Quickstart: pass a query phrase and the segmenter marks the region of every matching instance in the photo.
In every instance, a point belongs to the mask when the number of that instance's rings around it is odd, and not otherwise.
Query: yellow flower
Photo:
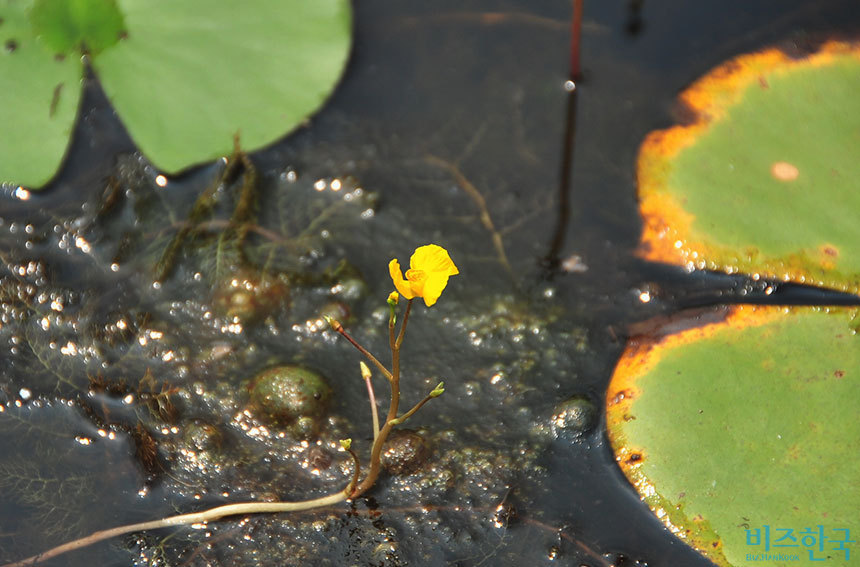
[[[398,260],[394,259],[388,264],[391,277],[398,292],[408,299],[419,297],[423,298],[428,307],[433,306],[446,286],[450,276],[457,275],[459,271],[444,248],[434,244],[418,247],[410,258],[410,269],[406,271],[404,280]]]

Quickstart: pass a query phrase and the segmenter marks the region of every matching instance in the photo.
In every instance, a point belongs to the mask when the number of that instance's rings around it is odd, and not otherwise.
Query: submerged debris
[[[263,371],[254,378],[249,386],[251,404],[263,412],[266,419],[273,423],[281,425],[289,424],[294,426],[294,432],[309,436],[319,428],[319,419],[325,414],[332,390],[321,375],[309,369],[296,366],[277,366]]]

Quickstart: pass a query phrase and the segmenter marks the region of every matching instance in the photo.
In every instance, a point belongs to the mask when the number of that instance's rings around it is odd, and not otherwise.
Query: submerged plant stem
[[[582,0],[572,0],[571,34],[570,53],[570,79],[574,81],[579,80],[581,76],[580,55],[583,4]]]

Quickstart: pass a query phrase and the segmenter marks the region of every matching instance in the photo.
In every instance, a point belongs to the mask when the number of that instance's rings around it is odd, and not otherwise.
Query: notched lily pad
[[[860,509],[860,492],[854,489],[860,468],[854,456],[860,449],[860,428],[855,401],[860,393],[860,320],[857,309],[731,307],[724,320],[666,335],[659,332],[630,341],[616,368],[607,393],[607,429],[619,465],[642,498],[670,530],[720,566],[755,565],[745,555],[764,552],[763,546],[748,546],[746,529],[801,529],[823,526],[826,537],[843,539],[837,529],[860,530],[856,509]],[[843,555],[829,539],[815,556],[843,560]],[[808,548],[792,549],[801,559],[790,564],[806,565]]]
[[[87,54],[97,76],[134,142],[157,168],[170,174],[230,153],[235,135],[240,133],[243,147],[250,152],[268,145],[300,125],[326,101],[345,67],[351,40],[351,10],[349,0],[249,0],[240,4],[191,0],[179,2],[168,0],[0,0],[0,39],[5,48],[0,54],[0,75],[5,79],[0,94],[0,120],[7,134],[0,141],[0,183],[38,188],[48,183],[56,173],[66,152],[80,98],[83,69],[81,54]]]
[[[644,226],[640,255],[647,259],[683,265],[691,269],[715,269],[731,273],[739,271],[855,292],[860,291],[860,227],[855,214],[860,208],[860,194],[857,190],[860,166],[856,151],[860,124],[860,44],[831,42],[806,57],[794,58],[776,49],[740,56],[714,69],[680,95],[695,117],[690,124],[651,133],[641,148],[638,164],[638,183]]]
[[[42,40],[55,53],[63,56],[77,51],[95,54],[117,43],[124,34],[122,14],[118,10],[115,0],[36,0],[30,14],[34,34]]]
[[[128,37],[93,60],[93,65],[111,101],[138,147],[160,169],[170,173],[231,153],[234,135],[239,132],[244,150],[253,151],[271,143],[298,126],[324,103],[340,77],[350,49],[351,11],[348,0],[252,0],[239,4],[192,0],[177,2],[170,0],[118,0],[127,24]]]

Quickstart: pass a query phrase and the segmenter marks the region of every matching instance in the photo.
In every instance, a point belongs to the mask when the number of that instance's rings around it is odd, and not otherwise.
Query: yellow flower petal
[[[433,244],[418,247],[410,258],[410,269],[405,272],[405,279],[398,262],[395,258],[389,264],[390,275],[398,292],[408,299],[419,297],[424,298],[427,307],[434,305],[447,285],[449,277],[460,273],[446,250],[440,246]]]
[[[433,244],[418,247],[410,259],[410,267],[414,269],[419,269],[429,273],[434,272],[444,273],[449,276],[458,274],[459,272],[445,249],[440,246]]]
[[[389,272],[395,287],[399,293],[407,299],[411,299],[415,297],[409,284],[403,277],[403,275],[398,260],[394,259],[389,262]]]
[[[415,297],[423,297],[425,282],[428,276],[428,274],[422,270],[418,270],[410,268],[405,274],[408,283],[411,288],[412,292]]]
[[[449,276],[442,273],[434,273],[427,277],[424,283],[423,292],[423,298],[428,308],[435,304],[448,282]]]

